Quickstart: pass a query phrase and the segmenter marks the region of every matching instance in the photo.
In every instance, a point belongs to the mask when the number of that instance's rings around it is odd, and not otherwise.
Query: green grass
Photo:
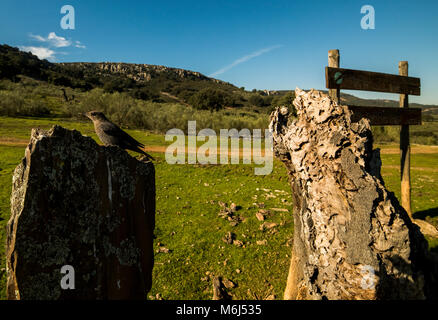
[[[164,154],[152,153],[155,158],[157,198],[156,225],[154,247],[158,250],[158,243],[172,251],[168,253],[156,253],[153,274],[153,286],[149,296],[159,295],[165,299],[211,299],[211,280],[204,280],[208,273],[228,278],[236,283],[237,287],[229,290],[234,299],[249,299],[264,298],[269,294],[275,294],[276,298],[281,298],[286,283],[291,247],[287,245],[293,234],[293,221],[291,212],[280,212],[272,211],[267,220],[278,223],[275,233],[259,230],[260,223],[254,216],[258,209],[254,204],[263,202],[267,208],[289,208],[292,201],[285,168],[279,161],[275,159],[273,173],[267,176],[255,176],[253,165],[168,165],[164,159]],[[438,164],[438,154],[411,154],[413,211],[422,214],[421,218],[435,219],[438,195],[436,162]],[[31,127],[49,128],[55,123],[71,129],[75,128],[83,133],[96,139],[91,122],[77,122],[61,119],[11,118],[0,117],[0,140],[10,138],[28,141]],[[11,174],[24,155],[25,146],[5,145],[0,143],[0,240],[5,243],[5,228],[10,212]],[[383,168],[382,172],[388,189],[400,195],[399,166],[399,155],[382,154]],[[219,201],[229,204],[234,203],[241,207],[237,212],[243,222],[234,227],[227,221],[217,216],[220,210]],[[167,146],[163,135],[152,134],[139,130],[128,130],[134,137],[148,145]],[[243,241],[245,248],[227,244],[221,240],[228,231],[235,233],[237,239]],[[0,297],[5,298],[5,272],[1,270]],[[438,240],[428,239],[432,250],[438,250]],[[5,265],[4,248],[3,244],[0,250],[1,266]],[[256,240],[267,240],[267,245],[257,245]]]
[[[436,164],[438,163],[438,154],[411,154],[411,190],[412,202],[411,204],[413,213],[438,207],[438,191],[436,187],[438,180],[438,173]],[[400,171],[398,168],[400,164],[400,159],[399,155],[391,155],[385,154],[382,156],[383,162],[382,174],[388,188],[400,199]],[[387,167],[391,165],[391,169]]]
[[[6,275],[4,269],[6,265],[5,255],[6,225],[10,215],[10,197],[12,185],[12,173],[20,161],[20,159],[24,154],[24,148],[18,147],[0,146],[0,239],[2,244],[0,247],[0,298],[4,299],[6,295],[5,291]]]
[[[28,142],[32,128],[40,128],[46,130],[50,129],[53,125],[59,125],[69,129],[74,129],[79,131],[84,135],[89,136],[98,141],[92,122],[86,118],[83,121],[73,120],[69,118],[56,118],[27,117],[15,118],[0,116],[0,144],[3,139],[13,139],[22,140],[22,142]],[[163,134],[158,134],[143,130],[122,128],[132,136],[143,143],[147,146],[165,146],[170,145],[173,141],[165,141]],[[205,143],[202,141],[196,141],[197,147]],[[217,136],[217,146],[221,145]],[[240,140],[238,145],[242,146],[243,144],[242,140]],[[187,144],[188,137],[186,135],[185,139]],[[262,140],[262,148],[264,148],[264,143]],[[231,147],[231,143],[229,143],[229,147]],[[13,143],[16,140],[12,140]]]
[[[264,202],[267,208],[285,208],[281,200],[291,203],[285,169],[277,162],[274,173],[266,177],[254,176],[253,166],[213,165],[204,166],[194,165],[186,165],[170,166],[163,162],[156,164],[157,192],[157,204],[156,241],[173,251],[167,254],[161,253],[156,255],[153,279],[154,284],[150,295],[160,293],[164,299],[211,299],[211,282],[201,280],[208,272],[234,280],[238,285],[232,292],[236,299],[247,299],[250,287],[258,297],[266,297],[270,291],[267,281],[274,287],[273,292],[277,297],[281,297],[287,275],[290,249],[285,244],[293,233],[292,216],[287,213],[273,211],[268,220],[282,225],[275,234],[259,230],[260,223],[255,216],[257,209],[252,203]],[[220,209],[218,201],[226,202],[229,206],[232,202],[242,207],[237,213],[243,221],[235,228],[227,221],[217,216]],[[235,233],[237,239],[243,241],[245,248],[227,244],[220,239],[229,231]],[[277,198],[264,198],[269,192],[264,192],[262,188],[270,190]],[[257,245],[255,241],[267,239],[267,246]],[[273,190],[284,190],[285,194]],[[237,274],[235,269],[240,269],[241,273]]]

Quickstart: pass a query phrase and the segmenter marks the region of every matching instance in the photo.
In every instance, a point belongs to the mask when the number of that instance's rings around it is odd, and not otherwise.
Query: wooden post
[[[401,199],[402,205],[412,219],[411,200],[411,195],[410,172],[410,153],[409,130],[409,125],[401,125],[400,138],[401,169]],[[399,75],[404,76],[408,76],[408,61],[399,61]],[[409,108],[408,98],[408,94],[400,94],[400,108]]]
[[[340,67],[340,56],[339,51],[340,50],[337,49],[333,50],[329,50],[328,55],[328,65],[329,67],[338,68]],[[329,96],[333,99],[339,104],[340,102],[340,89],[329,89]]]

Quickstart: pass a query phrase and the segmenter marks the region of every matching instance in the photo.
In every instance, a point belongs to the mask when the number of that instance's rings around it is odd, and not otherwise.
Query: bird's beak
[[[90,119],[91,119],[88,113],[80,113],[80,115],[81,115]]]

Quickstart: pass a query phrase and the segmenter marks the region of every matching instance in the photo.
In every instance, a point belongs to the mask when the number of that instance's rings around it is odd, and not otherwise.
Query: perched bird
[[[105,115],[101,112],[97,111],[91,111],[84,114],[87,117],[93,121],[94,126],[96,133],[99,138],[106,146],[110,145],[119,147],[123,149],[131,150],[143,154],[149,159],[155,160],[154,158],[145,152],[142,148],[144,148],[144,145],[136,140],[128,134],[115,124],[108,120]]]

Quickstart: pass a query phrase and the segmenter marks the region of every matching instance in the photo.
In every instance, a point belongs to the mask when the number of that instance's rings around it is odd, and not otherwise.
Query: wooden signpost
[[[340,90],[343,89],[395,93],[400,93],[400,108],[382,107],[348,106],[353,113],[352,120],[357,121],[364,117],[370,120],[371,125],[401,125],[400,140],[401,164],[401,199],[402,205],[412,219],[411,201],[410,172],[410,156],[409,125],[421,125],[421,109],[417,108],[409,108],[408,95],[420,95],[420,78],[408,77],[408,61],[403,61],[399,62],[399,75],[396,75],[340,68],[340,59],[339,50],[330,50],[328,54],[328,67],[326,67],[326,86],[329,90],[329,95],[340,104]]]

